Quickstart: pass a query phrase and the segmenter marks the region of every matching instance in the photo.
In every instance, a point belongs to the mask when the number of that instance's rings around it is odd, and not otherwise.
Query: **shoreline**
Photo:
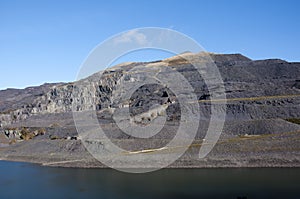
[[[299,142],[300,132],[298,131],[292,134],[276,134],[251,138],[243,138],[239,137],[222,139],[218,142],[210,153],[204,159],[198,159],[198,155],[201,145],[197,144],[193,144],[180,158],[166,168],[255,168],[300,168],[300,151],[298,147]],[[59,140],[37,139],[22,142],[6,147],[0,149],[0,160],[33,163],[43,166],[56,167],[79,168],[108,168],[93,157],[86,149],[81,142],[81,140]],[[117,142],[122,146],[131,145],[133,141],[124,139]],[[133,169],[140,165],[133,162],[123,164],[119,161],[118,165],[131,165]],[[145,143],[140,142],[138,146],[145,146]],[[172,151],[167,152],[172,154]],[[162,151],[157,152],[162,153]]]
[[[93,162],[87,162],[86,159],[65,160],[61,161],[28,161],[28,159],[24,158],[0,158],[0,162],[4,161],[9,162],[15,162],[33,164],[43,167],[67,168],[98,169],[116,169],[104,165],[95,159]],[[177,161],[174,161],[176,162],[166,167],[160,169],[252,169],[281,168],[299,168],[300,170],[300,163],[296,164],[294,163],[278,164],[278,163],[273,165],[267,164],[262,163],[264,162],[260,162],[260,164],[244,165],[231,165],[227,164],[219,165],[221,164],[215,165],[211,164],[203,165],[182,165],[181,161],[181,165],[177,165]],[[129,167],[124,168],[123,167],[119,169],[143,169],[143,168],[134,167],[130,168],[127,168]],[[148,167],[144,169],[147,169],[152,168],[154,167]],[[74,164],[69,164],[71,163],[76,163]]]

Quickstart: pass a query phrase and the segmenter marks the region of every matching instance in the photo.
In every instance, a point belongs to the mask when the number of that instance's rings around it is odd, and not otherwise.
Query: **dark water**
[[[151,173],[143,174],[131,174],[123,173],[109,169],[74,169],[41,167],[37,165],[22,163],[0,161],[0,199],[41,199],[45,198],[53,199],[60,198],[64,199],[73,198],[124,199],[153,199],[172,198],[177,199],[193,198],[198,199],[202,198],[207,199],[211,198],[230,199],[244,198],[251,199],[300,199],[300,169],[166,169]]]

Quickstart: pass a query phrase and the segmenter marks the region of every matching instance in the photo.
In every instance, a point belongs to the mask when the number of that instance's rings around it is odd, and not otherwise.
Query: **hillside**
[[[224,87],[227,100],[221,100],[217,102],[225,105],[215,109],[220,112],[225,111],[226,117],[225,124],[220,138],[216,146],[206,158],[200,160],[195,158],[203,141],[211,116],[212,99],[218,95],[218,82],[214,84],[214,78],[210,81],[213,85],[207,86],[203,78],[191,64],[183,57],[188,56],[194,60],[201,62],[201,53],[197,54],[187,53],[183,55],[153,62],[133,63],[126,63],[118,65],[79,81],[68,83],[46,84],[36,87],[31,87],[24,89],[9,89],[0,91],[0,128],[1,138],[0,159],[27,161],[41,163],[45,165],[85,167],[99,167],[103,166],[90,155],[83,146],[77,133],[73,118],[73,112],[80,112],[92,109],[96,111],[97,119],[107,135],[116,145],[133,152],[161,148],[174,137],[182,116],[182,109],[180,105],[178,96],[190,94],[183,90],[175,94],[171,89],[164,85],[154,84],[147,84],[134,91],[129,100],[122,97],[122,93],[129,93],[130,89],[117,90],[122,87],[120,79],[134,83],[137,77],[141,79],[145,73],[151,76],[158,71],[163,71],[167,68],[179,73],[189,82],[197,99],[195,103],[199,105],[200,115],[199,126],[194,143],[185,154],[170,167],[241,167],[272,166],[300,166],[300,125],[296,123],[300,117],[300,63],[291,63],[280,59],[252,60],[240,54],[208,54],[219,70],[224,83]],[[144,126],[159,118],[162,107],[166,115],[166,123],[164,128],[157,134],[148,139],[136,138],[121,131],[113,118],[114,111],[128,107],[134,122]],[[180,80],[176,81],[170,79],[176,88],[182,85]],[[166,73],[165,79],[173,77],[171,73]]]

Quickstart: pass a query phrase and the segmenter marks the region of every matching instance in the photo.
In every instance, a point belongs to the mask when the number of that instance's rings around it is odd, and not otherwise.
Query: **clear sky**
[[[208,0],[204,1],[196,0],[134,0],[78,1],[74,0],[66,1],[45,0],[30,1],[0,0],[0,66],[1,72],[0,89],[11,87],[22,88],[31,85],[37,85],[47,82],[63,82],[75,80],[80,66],[91,50],[99,43],[111,36],[130,29],[142,27],[157,27],[170,28],[181,32],[193,38],[204,47],[207,51],[219,53],[241,53],[252,59],[279,58],[290,61],[300,61],[300,1],[294,0],[271,1],[263,0],[240,0],[232,1],[228,0],[218,1]],[[160,59],[168,56],[168,53],[150,53],[144,56],[140,53],[136,56],[131,56],[132,61],[146,61],[150,59]]]

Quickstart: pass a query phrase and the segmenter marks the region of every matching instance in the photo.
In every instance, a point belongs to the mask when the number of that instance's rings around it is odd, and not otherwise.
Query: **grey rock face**
[[[134,72],[138,74],[144,74],[148,71],[162,70],[164,67],[168,67],[184,76],[192,86],[198,99],[201,112],[201,116],[204,120],[210,118],[210,104],[209,100],[211,96],[203,79],[191,64],[181,57],[176,56],[165,60],[147,63],[130,63],[116,66],[101,73],[97,73],[85,79],[71,83],[45,84],[41,86],[27,88],[23,90],[13,89],[8,89],[0,92],[0,126],[4,127],[8,125],[17,124],[23,121],[28,121],[35,116],[41,116],[49,114],[56,114],[72,112],[72,110],[79,111],[94,109],[99,112],[98,116],[104,118],[111,118],[107,115],[101,116],[101,112],[108,110],[109,113],[115,108],[125,107],[129,106],[131,116],[138,115],[151,110],[152,106],[156,104],[161,105],[167,104],[167,109],[169,121],[180,119],[180,107],[174,93],[168,88],[162,85],[152,84],[141,87],[134,92],[130,99],[126,101],[120,97],[123,91],[115,90],[120,84],[121,77],[125,81],[132,82],[136,81],[134,76],[129,71],[135,67]],[[218,68],[222,76],[228,100],[227,105],[227,120],[245,120],[279,118],[300,118],[300,113],[299,108],[300,98],[291,96],[300,94],[300,63],[290,63],[279,59],[253,61],[243,55],[237,54],[230,54],[226,55],[218,54],[210,54]],[[264,98],[264,96],[280,96],[277,98]],[[192,54],[195,59],[199,58],[199,54]],[[146,117],[142,120],[149,120]],[[186,95],[183,91],[182,95]],[[253,100],[250,98],[258,98]]]
[[[217,95],[220,85],[212,76],[209,80],[210,84],[209,89],[201,75],[183,56],[189,56],[208,67],[200,68],[203,73],[211,72],[210,65],[201,60],[201,54],[185,54],[160,61],[145,63],[127,63],[113,67],[105,71],[96,73],[85,79],[70,83],[45,84],[41,86],[22,89],[8,89],[0,92],[0,148],[4,144],[6,148],[0,149],[0,158],[10,160],[18,160],[42,163],[48,165],[91,167],[103,167],[86,151],[77,133],[73,119],[73,112],[83,112],[87,110],[95,110],[97,118],[102,129],[115,145],[129,151],[160,148],[165,146],[175,135],[182,116],[182,108],[179,102],[180,96],[187,96],[191,94],[184,89],[177,93],[165,84],[148,83],[135,89],[132,93],[129,87],[122,87],[124,82],[129,85],[133,85],[140,80],[144,80],[148,76],[158,80],[162,77],[174,84],[173,86],[181,88],[184,83],[173,77],[175,73],[179,73],[192,87],[197,99],[194,103],[198,103],[200,112],[200,120],[195,142],[181,159],[171,167],[205,167],[276,166],[300,166],[299,145],[300,125],[289,122],[284,119],[294,119],[288,121],[300,121],[300,63],[291,63],[277,59],[254,61],[240,54],[209,54],[218,68],[223,79],[227,101],[223,99],[215,103],[222,104],[226,102],[226,107],[216,105],[217,112],[226,111],[226,121],[220,140],[206,159],[202,160],[197,159],[199,151],[211,117],[211,99]],[[130,121],[143,126],[151,123],[162,116],[167,116],[165,125],[161,131],[149,139],[135,138],[123,132],[115,122],[113,115],[116,110],[129,108]],[[107,146],[99,141],[99,150],[106,150]],[[18,140],[16,144],[7,146],[11,140]],[[124,94],[130,94],[130,98],[124,98]],[[160,71],[163,76],[157,76]]]

